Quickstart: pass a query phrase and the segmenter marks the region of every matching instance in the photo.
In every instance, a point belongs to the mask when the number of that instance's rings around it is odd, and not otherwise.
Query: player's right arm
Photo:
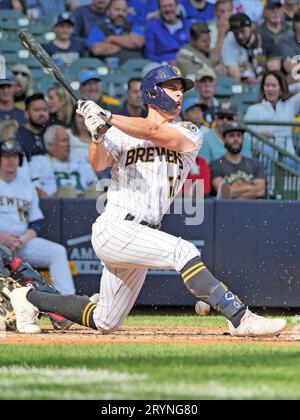
[[[90,163],[93,169],[97,172],[102,171],[112,166],[114,162],[114,159],[112,155],[106,148],[103,141],[99,143],[96,143],[92,142],[90,146],[89,155],[90,159]]]

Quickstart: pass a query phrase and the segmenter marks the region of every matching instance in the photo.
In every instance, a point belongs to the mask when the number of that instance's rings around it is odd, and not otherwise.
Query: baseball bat
[[[39,61],[42,66],[50,75],[53,78],[77,101],[81,98],[79,96],[67,81],[64,77],[60,70],[49,55],[44,49],[37,41],[28,29],[23,29],[19,31],[19,37],[24,47],[31,52],[34,57]],[[105,134],[108,129],[106,125],[102,125],[98,127],[97,131],[99,135]]]

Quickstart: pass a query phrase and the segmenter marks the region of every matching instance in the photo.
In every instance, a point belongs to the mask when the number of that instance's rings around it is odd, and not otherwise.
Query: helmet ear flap
[[[151,88],[153,89],[148,89],[143,91],[143,100],[144,104],[151,105],[155,106],[164,112],[170,112],[174,111],[177,107],[177,103],[168,95],[166,93],[160,86],[156,85]]]

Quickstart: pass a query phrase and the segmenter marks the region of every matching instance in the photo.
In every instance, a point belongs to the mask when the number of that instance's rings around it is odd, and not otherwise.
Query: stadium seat
[[[103,76],[102,81],[102,91],[111,96],[119,99],[122,100],[124,99],[124,95],[127,89],[127,87],[128,77],[124,75],[120,74],[117,75],[113,74],[109,74],[111,75]]]
[[[1,31],[13,32],[17,32],[18,31],[22,28],[23,25],[21,25],[17,22],[19,21],[0,21]]]
[[[99,74],[100,76],[104,76],[108,75],[109,71],[107,66],[105,62],[99,59],[95,58],[81,58],[69,66],[67,67],[69,71],[73,73],[76,77],[77,79],[78,73],[82,70],[91,69],[96,70]]]
[[[154,62],[151,61],[146,59],[128,59],[120,68],[120,69],[122,73],[127,75],[128,79],[134,77],[142,77],[142,73],[145,66]]]
[[[45,77],[43,77],[40,79],[34,80],[34,84],[36,91],[39,91],[45,93],[43,94],[47,94],[48,90],[54,86],[55,84],[55,80],[49,75],[45,75]]]
[[[12,41],[8,40],[4,42],[1,42],[0,45],[0,52],[5,55],[5,53],[17,53],[21,46],[21,43],[17,41]]]
[[[231,77],[230,76],[220,75],[222,76],[218,76],[217,81],[218,86],[232,88],[235,84],[236,86],[236,81]]]
[[[25,18],[26,17],[21,11],[10,9],[2,9],[0,13],[0,22],[7,20],[16,21],[19,19]]]
[[[31,33],[35,36],[42,35],[46,32],[50,31],[52,29],[51,26],[47,25],[42,22],[36,22],[30,24],[30,29]]]
[[[232,98],[235,94],[234,92],[234,88],[237,84],[235,80],[232,78],[228,76],[219,76],[217,80],[217,86],[216,97],[222,99],[228,99]]]
[[[249,103],[245,102],[245,98],[243,94],[239,94],[234,96],[231,98],[232,103],[236,105],[238,114],[238,118],[242,120],[244,117],[249,107],[252,103]]]
[[[8,66],[12,65],[18,62],[19,62],[19,58],[17,53],[13,53],[13,52],[11,53],[5,53],[4,55],[6,63]]]

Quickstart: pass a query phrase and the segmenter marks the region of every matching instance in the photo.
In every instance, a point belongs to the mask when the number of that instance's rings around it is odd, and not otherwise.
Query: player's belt
[[[161,224],[157,224],[157,225],[150,224],[146,221],[142,221],[138,223],[145,226],[146,226],[152,229],[159,230],[161,226]],[[134,221],[136,217],[129,213],[125,218],[126,221]]]

